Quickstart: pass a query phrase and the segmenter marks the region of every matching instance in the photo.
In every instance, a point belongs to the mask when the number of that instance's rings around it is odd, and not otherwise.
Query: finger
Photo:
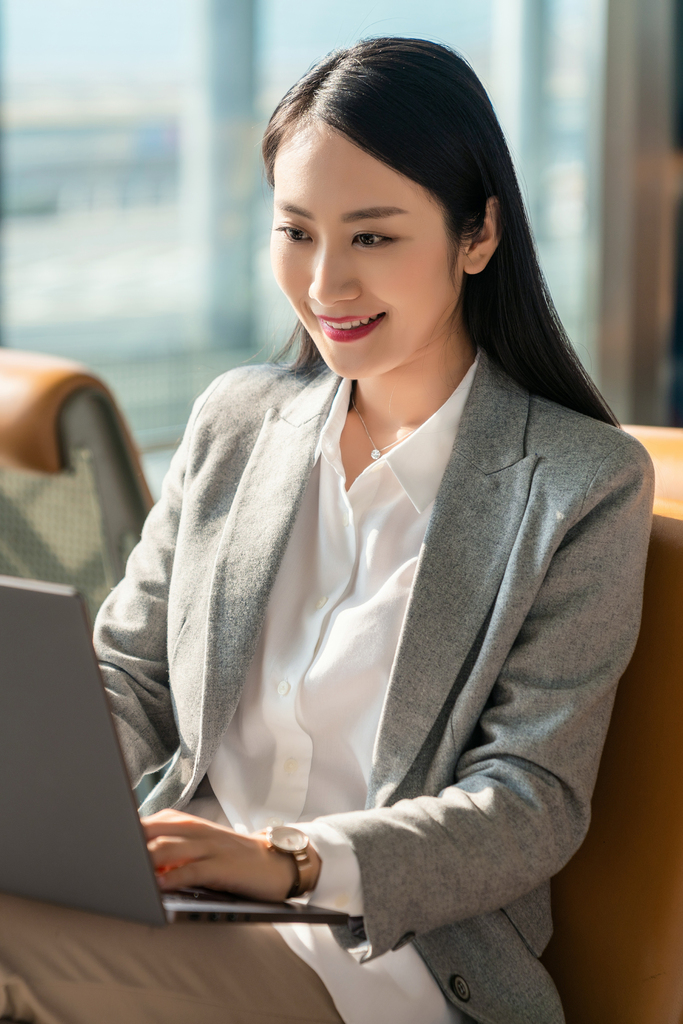
[[[213,874],[207,867],[207,861],[192,861],[176,867],[170,867],[168,871],[157,876],[157,882],[160,889],[164,891],[169,891],[196,886],[203,886],[213,888],[217,888]]]
[[[141,819],[142,826],[148,838],[160,835],[229,835],[234,836],[238,834],[229,827],[217,824],[195,816],[173,811],[162,811],[152,816]]]
[[[192,841],[175,837],[157,837],[148,842],[147,847],[153,865],[155,869],[171,864],[193,860],[203,859],[211,855],[211,850],[206,842],[198,841]]]
[[[141,822],[145,825],[154,825],[162,822],[169,823],[177,823],[197,821],[203,820],[193,815],[171,809],[165,809],[141,818]]]
[[[170,808],[166,808],[140,819],[144,822],[173,821],[180,821],[188,819],[197,820],[196,816],[191,815],[187,813]]]
[[[143,829],[148,839],[158,836],[165,835],[187,836],[208,835],[213,834],[217,828],[222,830],[222,826],[217,826],[210,822],[190,815],[170,815],[162,817],[153,816],[149,818],[141,819]]]
[[[168,873],[178,868],[183,867],[187,862],[182,860],[169,864],[160,866],[155,869],[155,875],[159,878]]]

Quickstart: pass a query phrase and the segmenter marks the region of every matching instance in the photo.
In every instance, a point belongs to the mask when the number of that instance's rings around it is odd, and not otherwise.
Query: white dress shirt
[[[349,405],[351,381],[342,381],[321,434],[315,465],[271,594],[260,640],[238,707],[207,773],[220,807],[197,800],[187,809],[225,823],[244,833],[281,823],[296,823],[307,832],[322,858],[322,870],[310,902],[362,916],[363,910],[359,865],[347,840],[323,821],[326,814],[364,808],[379,720],[416,567],[435,496],[449,458],[476,367],[476,362],[448,401],[416,431],[364,470],[347,491],[339,444]],[[327,926],[276,925],[286,943],[320,975],[346,1024],[452,1024],[465,1018],[448,1003],[415,948],[410,944],[364,964],[336,944]]]

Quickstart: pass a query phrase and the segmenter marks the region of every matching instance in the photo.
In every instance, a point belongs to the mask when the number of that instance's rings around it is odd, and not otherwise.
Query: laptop
[[[184,889],[176,893],[159,892],[93,646],[87,612],[81,596],[71,587],[0,575],[0,826],[0,892],[160,926],[185,918],[226,922],[303,922],[323,924],[347,924],[347,914],[293,902],[267,903],[205,889]]]

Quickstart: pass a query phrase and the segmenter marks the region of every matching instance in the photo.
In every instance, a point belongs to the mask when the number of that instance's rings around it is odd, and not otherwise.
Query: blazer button
[[[461,1001],[466,1002],[470,1000],[470,989],[465,979],[458,975],[453,975],[450,980],[450,985],[454,993]]]
[[[415,937],[416,932],[410,931],[405,933],[392,948],[392,951],[396,951],[411,942]]]

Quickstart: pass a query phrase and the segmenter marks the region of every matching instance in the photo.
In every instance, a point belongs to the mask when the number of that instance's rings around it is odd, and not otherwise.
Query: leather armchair
[[[653,461],[656,477],[654,513],[673,518],[683,519],[683,429],[629,425],[622,428],[638,439],[648,451]]]
[[[108,388],[82,365],[51,356],[0,348],[0,573],[74,584],[84,594],[93,617],[109,589],[122,577],[127,557],[137,540],[152,502],[134,442]]]
[[[542,959],[558,986],[566,1010],[567,1024],[683,1024],[683,522],[676,518],[655,516],[648,560],[641,631],[632,661],[620,683],[594,795],[592,820],[586,840],[571,861],[552,881],[552,899],[555,933]]]

